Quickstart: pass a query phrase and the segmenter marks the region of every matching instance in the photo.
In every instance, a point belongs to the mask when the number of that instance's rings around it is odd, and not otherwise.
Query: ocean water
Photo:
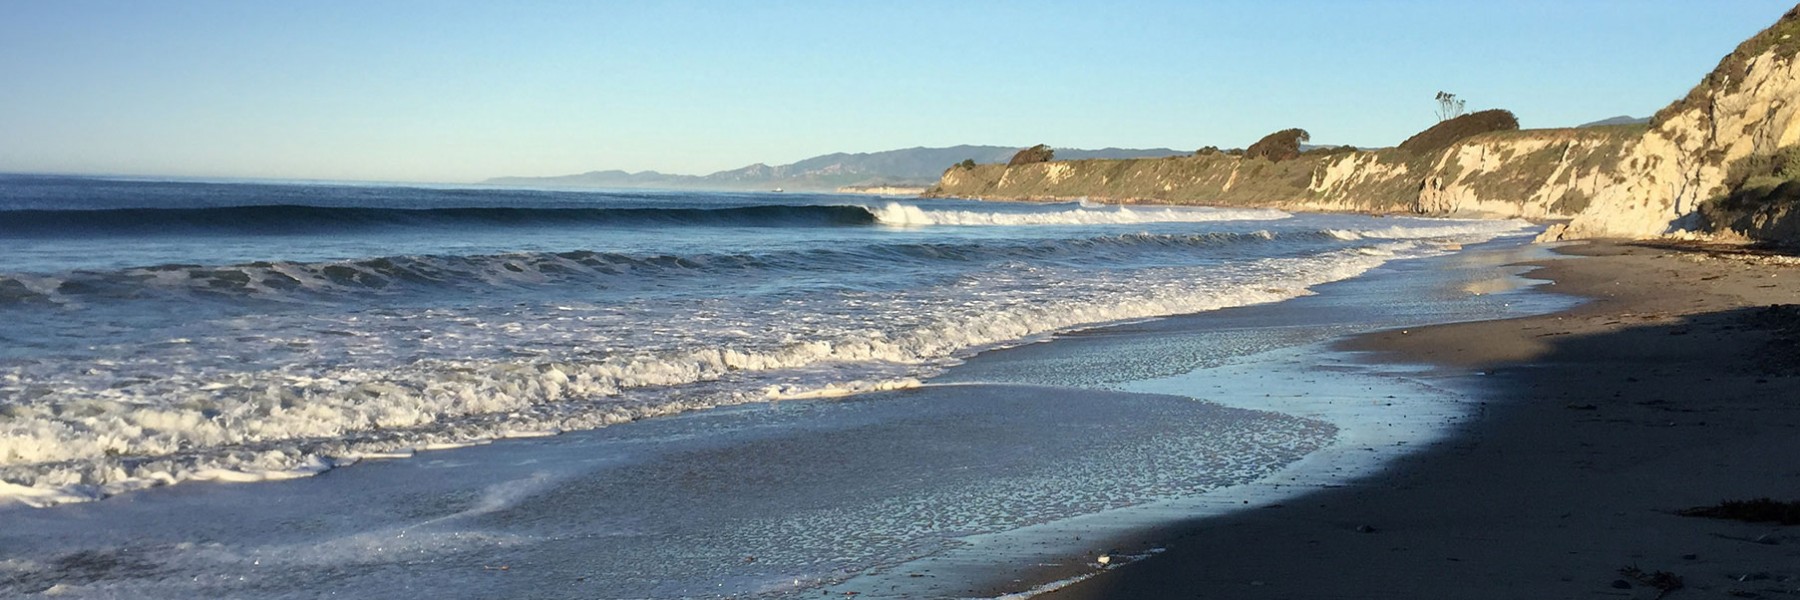
[[[1531,234],[1527,223],[1289,214],[1272,210],[993,203],[802,194],[535,191],[510,189],[159,181],[12,176],[0,178],[0,398],[0,498],[37,506],[66,504],[190,480],[254,481],[310,475],[370,457],[405,457],[422,450],[596,428],[711,408],[909,388],[983,350],[1022,344],[1075,328],[1284,300],[1397,260],[1447,254],[1464,245]]]
[[[1552,295],[1513,293],[1532,225],[1241,210],[990,203],[833,195],[604,192],[0,177],[0,516],[0,595],[43,593],[82,598],[489,597],[646,598],[991,596],[1042,584],[1045,569],[1114,551],[1106,540],[1166,522],[1266,502],[1363,473],[1458,426],[1474,397],[1399,374],[1351,366],[1310,345],[1358,330],[1549,311]]]

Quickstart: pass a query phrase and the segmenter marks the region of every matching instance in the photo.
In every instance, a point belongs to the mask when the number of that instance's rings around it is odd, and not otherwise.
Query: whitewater
[[[14,176],[0,178],[0,317],[11,325],[0,332],[0,500],[44,508],[194,480],[253,481],[302,477],[371,458],[407,457],[422,451],[597,428],[725,406],[825,398],[915,386],[983,350],[1026,344],[1069,329],[1286,300],[1397,260],[1443,255],[1467,244],[1530,234],[1527,223],[1289,214],[1274,210],[874,199],[832,195],[666,192],[567,192],[490,189],[210,183]]]

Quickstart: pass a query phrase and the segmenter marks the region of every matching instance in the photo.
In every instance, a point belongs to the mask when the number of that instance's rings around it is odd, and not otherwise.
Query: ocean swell
[[[164,299],[235,302],[240,300],[303,301],[371,297],[389,298],[405,293],[453,290],[476,293],[564,285],[609,288],[646,285],[650,281],[755,275],[772,276],[874,269],[945,262],[982,262],[1068,258],[1096,259],[1116,255],[1122,258],[1157,252],[1186,252],[1202,248],[1224,253],[1237,246],[1283,241],[1314,241],[1356,234],[1325,231],[1258,231],[1179,234],[1136,233],[1049,240],[1005,240],[945,243],[889,243],[839,249],[816,249],[747,254],[648,255],[589,251],[548,252],[458,256],[396,256],[326,262],[264,261],[221,266],[173,265],[44,274],[0,274],[0,307],[34,305],[67,305]]]
[[[85,210],[13,210],[0,213],[0,235],[20,237],[51,237],[127,235],[188,235],[196,233],[227,233],[261,235],[298,235],[360,230],[399,228],[567,226],[574,225],[784,227],[869,225],[876,222],[871,212],[861,206],[765,205],[718,208],[553,208],[495,207],[400,208],[334,207],[299,205],[255,205],[193,208],[120,208]]]

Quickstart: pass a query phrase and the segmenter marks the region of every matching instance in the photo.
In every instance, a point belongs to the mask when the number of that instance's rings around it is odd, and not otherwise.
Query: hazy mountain
[[[1581,128],[1603,126],[1644,124],[1650,121],[1649,117],[1638,118],[1623,115],[1583,124],[1578,126]]]
[[[498,177],[483,182],[498,185],[558,187],[746,189],[832,190],[841,186],[864,185],[929,186],[937,181],[945,169],[968,158],[981,163],[1007,162],[1020,147],[962,145],[945,148],[915,148],[867,153],[833,153],[805,159],[791,164],[772,166],[760,163],[702,176],[658,173],[654,171],[632,173],[618,170],[593,171],[580,174],[544,177]],[[1165,148],[1147,149],[1106,148],[1097,150],[1056,149],[1056,159],[1119,158],[1158,157],[1189,154],[1190,152]]]

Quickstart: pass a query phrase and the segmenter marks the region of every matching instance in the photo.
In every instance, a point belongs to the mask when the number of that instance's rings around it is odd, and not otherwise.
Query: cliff
[[[1087,198],[1106,201],[1273,207],[1291,209],[1568,220],[1545,234],[1546,239],[1601,237],[1643,238],[1700,233],[1791,243],[1800,242],[1800,183],[1780,193],[1781,176],[1800,180],[1800,166],[1748,177],[1784,148],[1800,141],[1800,11],[1798,7],[1727,55],[1688,95],[1660,111],[1649,123],[1563,129],[1492,132],[1464,138],[1441,150],[1417,154],[1394,148],[1371,151],[1317,149],[1280,163],[1219,153],[1155,159],[1061,161],[1013,166],[950,167],[926,195],[1015,200]],[[1745,193],[1750,184],[1766,186],[1762,193]]]

